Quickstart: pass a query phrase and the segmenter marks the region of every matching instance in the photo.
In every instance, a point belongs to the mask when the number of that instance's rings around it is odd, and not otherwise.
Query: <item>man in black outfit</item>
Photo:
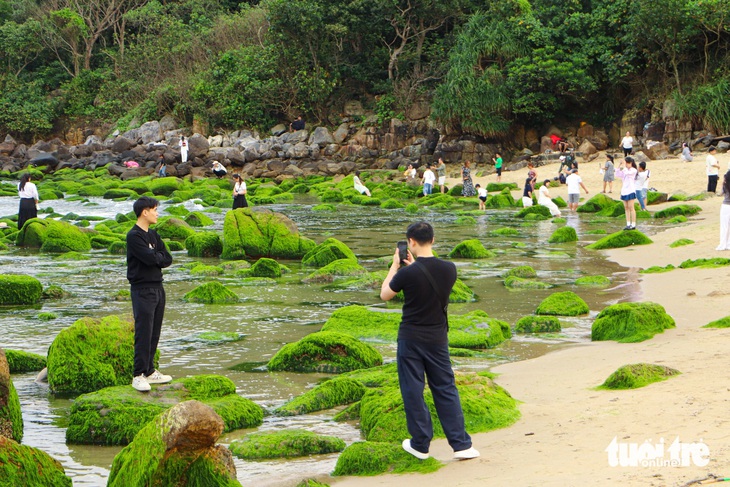
[[[290,124],[290,130],[293,131],[303,130],[305,127],[305,121],[303,120],[301,115],[300,115],[291,123]]]
[[[465,430],[464,418],[450,360],[448,345],[448,324],[446,310],[448,299],[457,276],[455,264],[434,257],[432,250],[434,235],[433,227],[428,222],[416,222],[409,226],[406,233],[409,251],[402,268],[398,250],[396,250],[390,270],[382,285],[380,297],[386,301],[391,300],[402,289],[405,297],[398,335],[397,359],[398,375],[410,439],[405,439],[401,447],[417,458],[424,460],[429,457],[429,448],[433,435],[432,420],[423,396],[425,386],[424,375],[427,379],[442,427],[456,459],[469,459],[479,457],[479,452],[473,448],[471,438]]]
[[[127,277],[131,286],[131,297],[135,326],[133,387],[140,392],[146,392],[151,390],[150,384],[160,384],[170,382],[173,377],[159,373],[154,366],[154,359],[161,331],[166,299],[163,284],[162,269],[171,265],[172,257],[162,240],[155,230],[149,229],[150,225],[157,223],[158,217],[157,208],[160,202],[153,198],[142,196],[134,203],[133,207],[137,220],[136,225],[127,233]]]

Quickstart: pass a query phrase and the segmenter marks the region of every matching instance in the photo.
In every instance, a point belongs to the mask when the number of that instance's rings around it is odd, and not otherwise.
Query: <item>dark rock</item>
[[[334,138],[326,127],[316,127],[309,138],[308,142],[310,146],[315,144],[321,147],[331,144],[335,142]]]
[[[56,167],[59,161],[52,153],[42,152],[35,156],[29,161],[29,165],[39,166],[43,166]]]
[[[178,128],[178,123],[172,115],[168,114],[160,118],[159,125],[160,131],[164,134],[167,132],[175,130]]]
[[[130,150],[137,145],[135,141],[130,139],[123,136],[120,136],[115,139],[111,146],[111,151],[118,153],[122,153]]]
[[[197,158],[203,158],[207,153],[210,146],[207,138],[200,134],[197,133],[187,139],[189,148],[189,159]]]

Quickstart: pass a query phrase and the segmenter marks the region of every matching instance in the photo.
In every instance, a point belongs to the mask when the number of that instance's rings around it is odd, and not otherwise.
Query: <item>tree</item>
[[[0,62],[7,67],[7,72],[17,76],[42,53],[43,47],[40,42],[41,30],[40,22],[30,19],[22,24],[10,21],[0,25]]]
[[[688,9],[696,23],[701,26],[701,32],[704,38],[703,53],[704,57],[703,76],[704,83],[708,81],[708,74],[711,55],[710,50],[714,46],[716,53],[716,58],[721,45],[723,34],[727,33],[730,29],[730,0],[690,0]]]

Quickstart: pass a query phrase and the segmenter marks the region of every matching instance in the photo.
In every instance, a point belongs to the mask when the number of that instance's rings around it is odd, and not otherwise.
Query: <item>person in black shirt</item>
[[[160,336],[166,300],[163,284],[162,269],[171,266],[172,258],[160,236],[149,226],[157,223],[158,217],[157,209],[159,202],[154,198],[143,196],[134,203],[133,207],[137,220],[135,226],[127,233],[127,278],[131,286],[131,299],[135,326],[134,349],[134,370],[132,386],[141,393],[151,390],[150,384],[160,384],[170,382],[173,377],[159,373],[154,366],[154,358]]]
[[[301,115],[300,115],[291,123],[290,124],[290,130],[293,131],[303,130],[305,127],[305,121],[303,120]]]
[[[432,249],[434,238],[434,228],[427,222],[417,222],[410,225],[406,232],[409,252],[402,268],[398,249],[394,255],[390,269],[382,285],[380,296],[385,301],[393,299],[400,290],[404,291],[404,302],[401,322],[398,333],[397,359],[398,375],[410,439],[405,439],[401,445],[407,452],[420,459],[427,459],[433,432],[431,417],[423,396],[426,377],[446,437],[457,459],[469,459],[479,457],[479,452],[473,448],[471,439],[465,429],[463,413],[448,350],[448,322],[446,314],[448,299],[457,276],[455,264],[434,257]]]

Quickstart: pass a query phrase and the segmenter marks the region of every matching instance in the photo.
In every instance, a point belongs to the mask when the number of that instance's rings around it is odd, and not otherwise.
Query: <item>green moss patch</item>
[[[344,450],[338,458],[333,475],[338,476],[350,475],[359,476],[371,476],[386,473],[404,473],[411,472],[428,473],[436,471],[443,465],[434,458],[430,458],[424,461],[417,459],[406,451],[398,444],[391,443],[366,441],[353,443]]]
[[[195,234],[195,231],[189,224],[182,220],[177,218],[169,218],[165,217],[160,219],[157,224],[152,227],[162,238],[181,241],[185,241],[189,237]]]
[[[651,239],[638,230],[628,230],[626,231],[621,231],[608,235],[589,245],[585,248],[596,250],[618,248],[626,247],[634,245],[644,245],[654,243]]]
[[[555,230],[548,240],[549,243],[557,243],[574,242],[578,240],[577,234],[574,228],[569,226],[565,226]]]
[[[594,341],[613,340],[623,343],[632,343],[639,342],[649,339],[658,333],[662,333],[666,329],[675,328],[675,322],[671,316],[667,314],[664,308],[660,304],[649,302],[639,303],[621,303],[608,306],[601,311],[592,325],[591,339]]]
[[[611,208],[617,204],[617,201],[604,194],[596,194],[587,201],[582,204],[577,210],[578,212],[587,213],[596,213],[602,210],[607,208]]]
[[[469,239],[471,240],[466,240],[458,244],[448,255],[451,258],[477,259],[490,258],[497,256],[494,252],[486,249],[478,239]]]
[[[516,217],[519,218],[524,218],[528,215],[535,214],[545,218],[546,219],[552,216],[549,209],[545,206],[539,205],[535,205],[528,207],[524,208],[517,212]]]
[[[643,363],[636,363],[622,366],[609,376],[603,384],[599,388],[604,389],[617,390],[634,389],[642,387],[656,382],[663,381],[669,378],[681,374],[678,370],[665,366]]]
[[[553,285],[532,279],[528,279],[522,278],[515,276],[508,276],[503,282],[504,286],[511,290],[531,290],[548,289],[553,287]]]
[[[71,408],[66,436],[68,443],[85,444],[122,445],[130,443],[141,429],[158,415],[175,405],[186,400],[195,399],[211,407],[223,419],[225,431],[258,426],[263,422],[263,409],[252,401],[236,394],[234,383],[226,377],[215,375],[202,375],[176,380],[170,383],[161,385],[153,385],[153,391],[147,394],[141,394],[129,385],[107,388],[77,397]]]
[[[519,236],[520,232],[518,229],[509,227],[504,227],[490,232],[490,236],[501,236],[505,237],[510,236]]]
[[[678,215],[689,216],[699,213],[702,209],[696,205],[683,204],[681,205],[677,205],[660,210],[654,213],[654,218],[670,218]]]
[[[523,265],[508,270],[501,275],[505,278],[512,276],[523,278],[534,278],[538,276],[535,269],[528,265]]]
[[[219,282],[214,281],[203,284],[195,288],[183,296],[183,300],[187,302],[191,302],[209,304],[220,304],[235,303],[239,301],[239,297],[235,293]]]
[[[716,268],[725,266],[730,265],[730,258],[724,258],[719,257],[715,258],[690,259],[683,261],[678,267],[684,269],[697,267],[706,268]]]
[[[306,266],[323,267],[328,264],[337,260],[346,259],[357,262],[357,258],[350,248],[340,241],[334,238],[327,238],[327,239],[307,252],[302,258],[302,264]]]
[[[586,276],[576,279],[575,284],[581,286],[604,287],[610,285],[610,280],[607,276],[597,275],[595,276]]]
[[[28,305],[38,303],[42,297],[43,288],[40,282],[35,278],[30,276],[13,274],[0,274],[0,305]]]
[[[687,217],[683,215],[678,215],[676,216],[671,218],[665,221],[666,224],[675,224],[684,223],[688,221]]]
[[[198,211],[194,211],[185,216],[184,221],[192,227],[205,227],[213,225],[213,220],[209,217],[203,213]]]
[[[263,210],[254,211],[250,208],[242,208],[226,212],[224,223],[224,244],[222,258],[227,259],[241,259],[247,256],[254,258],[267,257],[271,258],[300,259],[310,250],[316,246],[312,240],[300,236],[295,224],[285,216],[281,214]]]
[[[717,320],[713,321],[703,326],[703,328],[726,328],[730,327],[730,316],[728,316]]]
[[[42,299],[52,300],[55,299],[61,299],[70,295],[59,286],[55,285],[51,285],[44,289],[42,293]]]
[[[18,373],[39,371],[46,367],[46,358],[40,355],[28,352],[17,350],[6,349],[5,353],[9,367],[10,373]]]
[[[689,245],[695,243],[694,241],[690,239],[683,238],[675,241],[670,244],[669,245],[670,248],[675,248],[677,247]]]
[[[314,388],[288,402],[275,410],[275,414],[282,416],[289,416],[305,414],[317,411],[329,409],[334,407],[353,403],[359,401],[366,391],[366,387],[359,381],[344,377],[337,377],[319,384]]]
[[[271,278],[273,279],[280,278],[282,274],[282,270],[280,265],[276,260],[268,258],[260,258],[252,265],[249,271],[249,276],[254,277]]]
[[[370,345],[362,342],[350,335],[328,331],[323,331],[306,336],[297,342],[288,344],[281,348],[267,364],[269,371],[290,371],[338,373],[363,368],[373,367],[382,363],[382,357],[378,351]]]
[[[63,253],[71,251],[82,252],[88,252],[91,248],[89,236],[77,227],[66,222],[49,219],[41,219],[35,218],[28,221],[18,233],[16,237],[16,245],[23,247],[39,248],[42,252],[55,253]]]
[[[18,395],[10,376],[9,369],[6,365],[6,359],[2,349],[0,349],[0,438],[3,436],[10,438],[18,442],[22,441],[24,430],[21,408]]]
[[[188,256],[195,257],[218,257],[222,254],[223,245],[219,235],[214,232],[200,232],[190,236],[185,239],[185,248],[187,248]]]
[[[586,314],[590,311],[586,302],[576,294],[570,291],[554,293],[543,300],[538,306],[536,310],[536,315],[572,316],[576,316]]]
[[[286,430],[269,433],[256,433],[247,435],[244,439],[233,441],[228,447],[234,455],[245,460],[250,460],[276,458],[293,458],[311,455],[334,453],[343,451],[346,445],[344,441],[333,436],[319,435],[312,432],[301,430]]]
[[[515,332],[520,333],[540,333],[561,332],[561,324],[558,318],[551,316],[541,316],[531,315],[520,318],[515,325]]]
[[[498,209],[501,208],[509,208],[515,206],[515,201],[513,197],[509,194],[500,193],[488,197],[487,201],[485,203],[485,207],[488,208]]]
[[[20,444],[6,437],[0,436],[0,485],[7,486],[60,487],[72,487],[72,480],[65,475],[64,469],[60,463],[42,450]]]
[[[670,264],[664,267],[660,266],[652,266],[646,269],[643,269],[639,271],[641,274],[662,273],[670,271],[676,268],[674,265]]]
[[[350,259],[340,259],[331,262],[323,267],[311,273],[302,280],[302,282],[333,282],[336,278],[344,276],[361,276],[367,273],[367,271],[355,261]]]

